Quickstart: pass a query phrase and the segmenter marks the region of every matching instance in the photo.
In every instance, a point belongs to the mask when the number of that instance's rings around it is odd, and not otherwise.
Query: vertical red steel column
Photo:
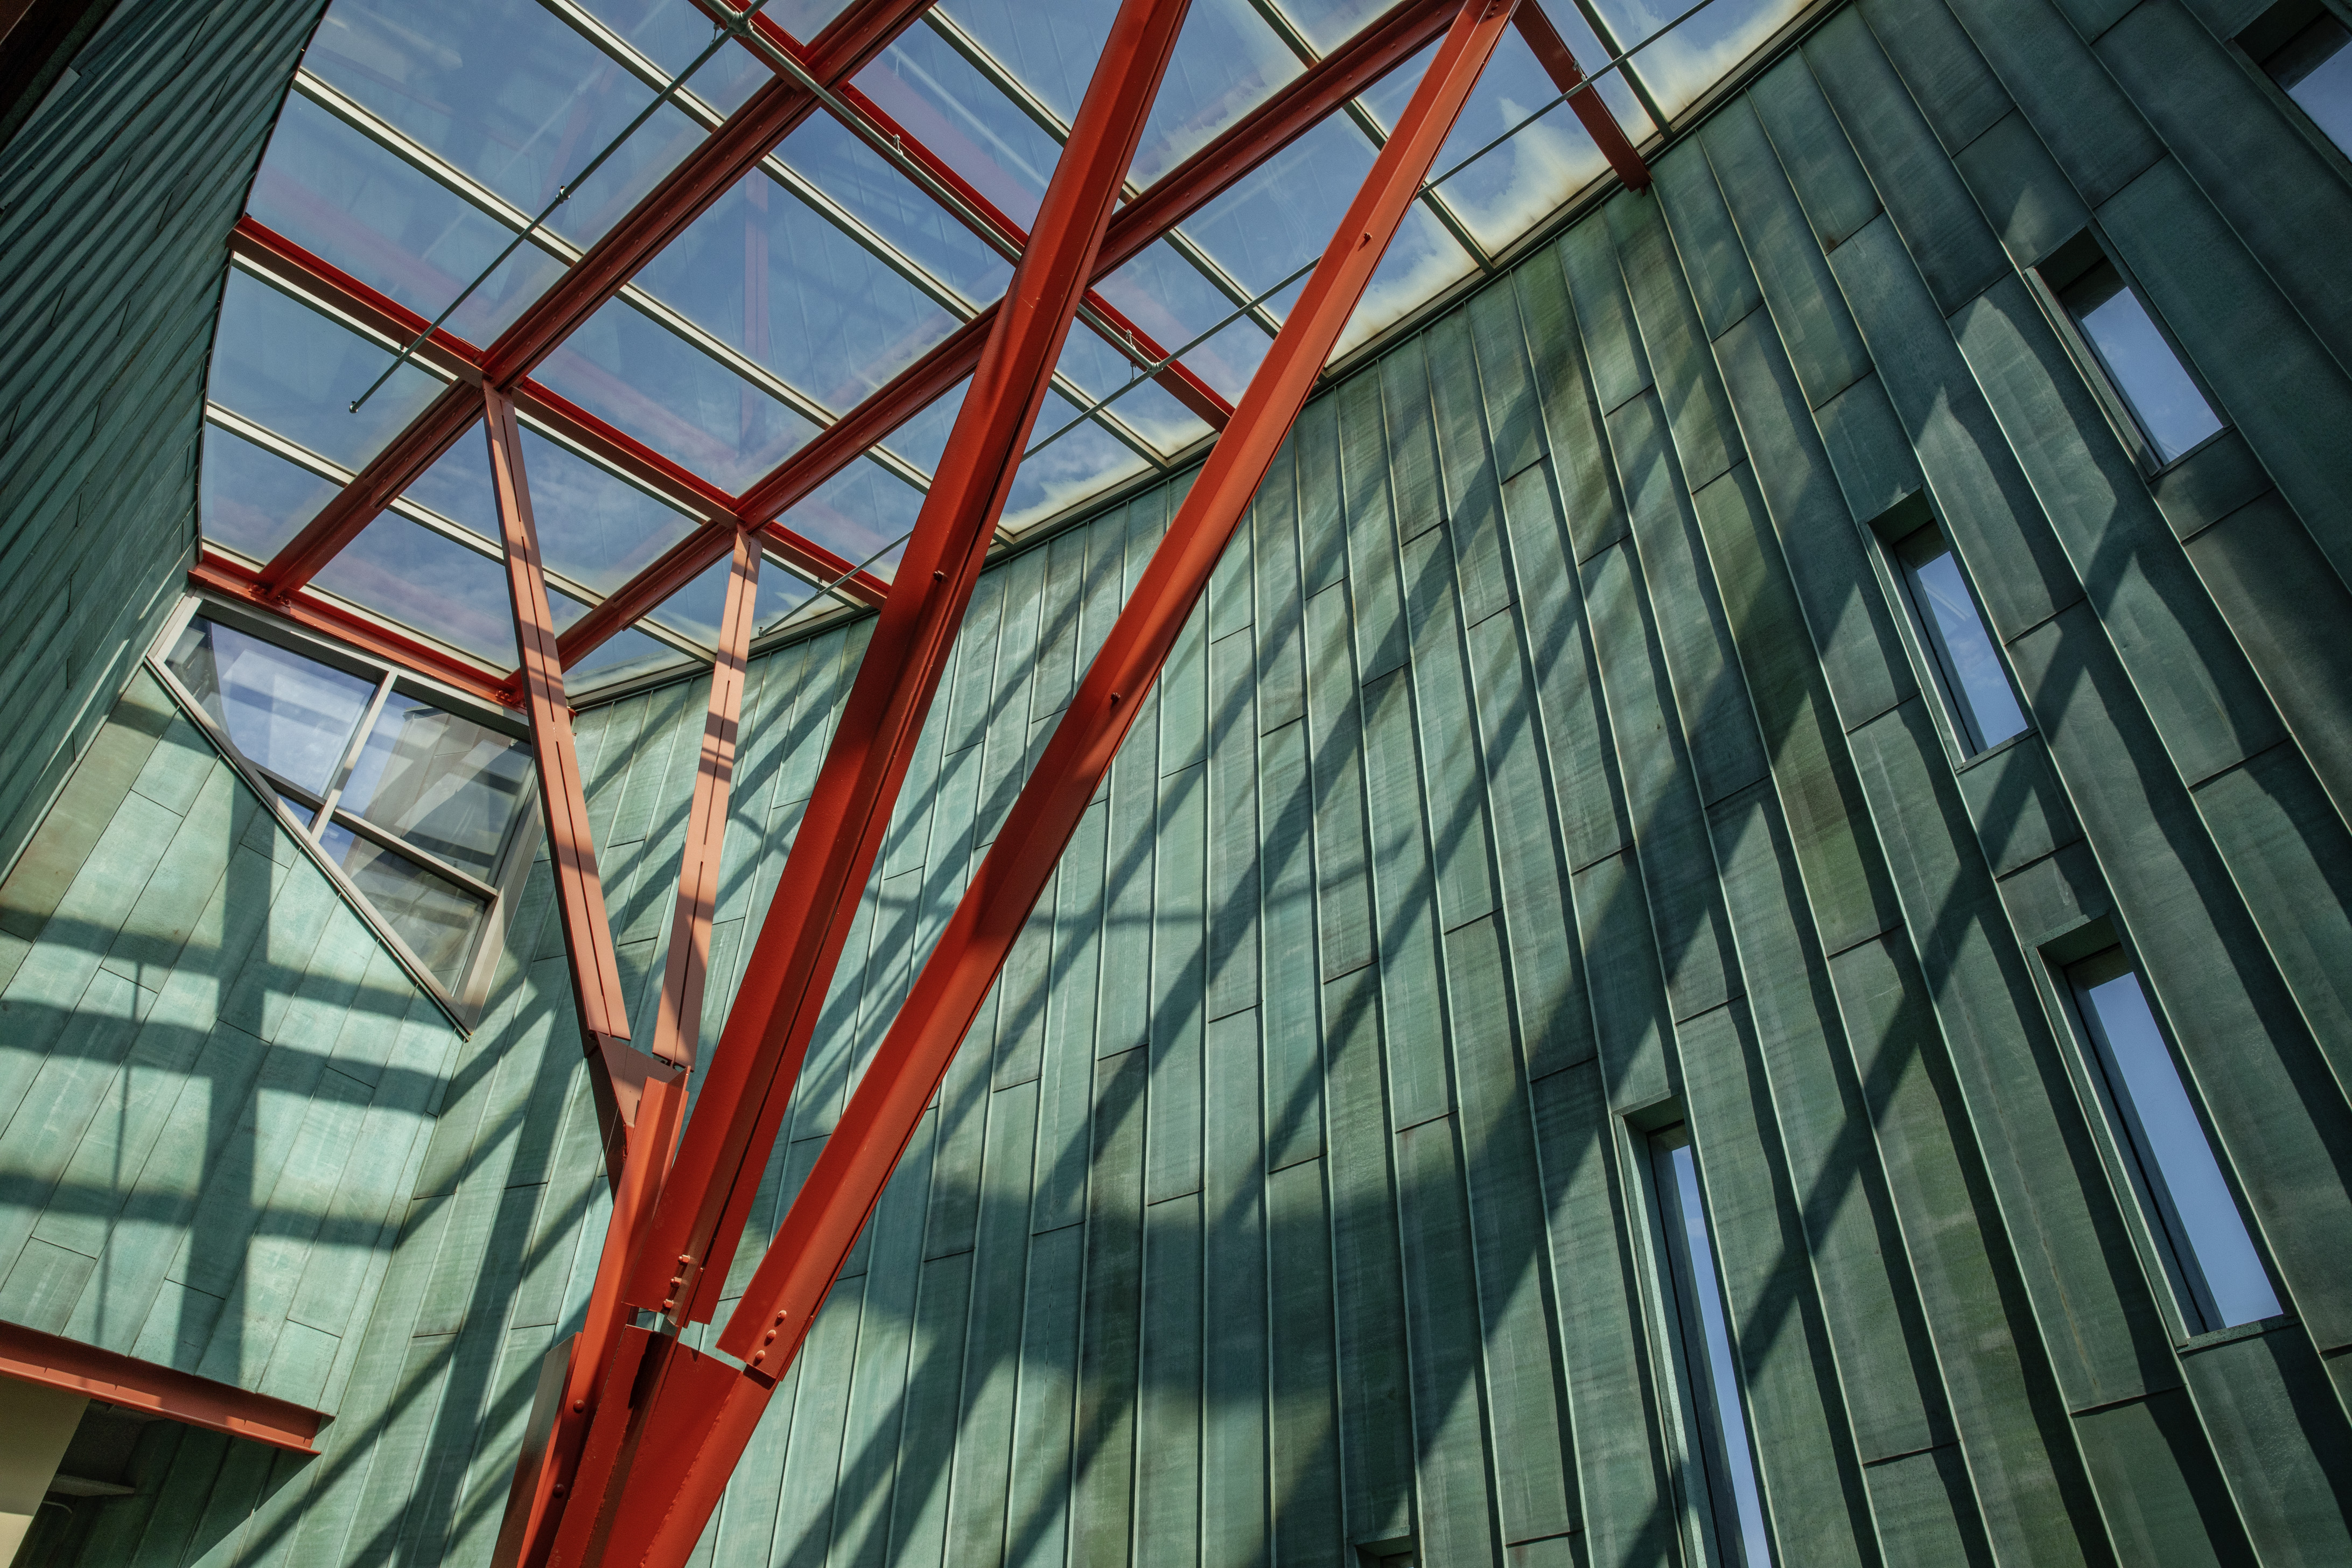
[[[992,537],[1186,11],[1188,0],[1124,0],[1041,205],[1038,218],[990,335],[870,641],[759,936],[674,1169],[628,1284],[629,1300],[687,1321],[710,1316],[862,891]]]
[[[1586,85],[1589,80],[1540,5],[1531,0],[1518,6],[1516,20],[1523,38],[1560,92],[1570,95],[1569,103],[1626,186],[1643,190],[1651,184],[1651,173],[1594,86]]]
[[[622,1408],[622,1377],[629,1379],[627,1422],[601,1422],[591,1447],[603,1446],[634,1490],[608,1530],[583,1540],[576,1558],[559,1545],[558,1563],[681,1564],[692,1549],[777,1380],[791,1362],[907,1142],[1209,578],[1509,19],[1514,0],[1465,0],[1412,99],[1056,729],[1039,763],[819,1158],[717,1346],[749,1363],[741,1368],[643,1331],[627,1330],[608,1381],[608,1416]]]
[[[647,1081],[601,1252],[599,1265],[581,1331],[550,1355],[561,1357],[562,1383],[551,1411],[534,1413],[533,1428],[520,1459],[494,1560],[499,1568],[535,1568],[544,1561],[583,1447],[612,1355],[629,1314],[623,1301],[623,1274],[669,1167],[687,1099],[687,1078],[695,1053],[720,868],[761,559],[758,531],[738,529],[722,616],[656,1026],[654,1055],[677,1073]]]
[[[522,692],[531,731],[551,866],[581,1032],[605,1146],[608,1179],[618,1184],[644,1087],[652,1079],[668,1076],[650,1057],[629,1045],[627,1014],[604,900],[573,738],[512,400],[496,388],[484,388],[485,425],[518,637]]]

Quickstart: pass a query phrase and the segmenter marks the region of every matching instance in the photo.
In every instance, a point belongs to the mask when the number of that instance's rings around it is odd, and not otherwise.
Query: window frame
[[[1935,695],[1930,706],[1955,772],[1962,771],[2022,742],[2040,732],[2033,710],[2010,663],[2005,647],[1977,588],[1968,564],[1922,491],[1915,491],[1873,520],[1869,526],[1878,546],[1872,553],[1921,689]],[[2017,732],[1979,748],[1964,707],[1953,688],[1958,675],[1947,660],[1942,636],[1916,593],[1904,550],[1929,530],[1935,531],[1955,560],[1958,574],[2024,724]]]
[[[2084,228],[2022,272],[2029,288],[2116,433],[2145,477],[2151,479],[2186,463],[2235,428],[2221,404],[2133,273],[2095,224]],[[2171,458],[2162,456],[2134,404],[2063,300],[2063,295],[2104,262],[2136,298],[2145,315],[2217,420],[2217,428]]]
[[[2116,965],[2111,978],[2127,973],[2138,977],[2144,1000],[2210,1150],[2284,1316],[2293,1316],[2288,1300],[2233,1165],[2229,1160],[2159,1000],[2145,981],[2146,967],[2130,943],[2104,918],[2039,951],[2035,979],[2064,1041],[2067,1068],[2147,1279],[2163,1284],[2152,1293],[2177,1349],[2245,1331],[2248,1324],[2225,1324],[2163,1181],[2150,1177],[2146,1138],[2134,1110],[2114,1087],[2120,1071],[2100,1026],[2095,1021],[2078,971],[2106,960]]]
[[[2331,14],[2348,30],[2352,30],[2352,6],[2336,0],[2317,0],[2300,20],[2277,18],[2291,9],[2292,0],[2271,5],[2225,41],[2227,47],[2284,116],[2291,127],[2322,154],[2337,174],[2352,184],[2352,151],[2339,146],[2321,129],[2300,102],[2272,76],[2264,62],[2322,12]]]
[[[470,872],[339,805],[352,771],[388,700],[396,694],[423,701],[530,746],[526,721],[402,666],[372,658],[226,597],[194,590],[184,595],[145,654],[143,663],[182,711],[245,782],[405,970],[464,1034],[478,1025],[499,960],[505,954],[507,925],[538,848],[541,825],[536,770],[502,837],[488,877]],[[169,657],[191,622],[199,616],[372,684],[374,689],[336,760],[323,793],[288,780],[244,753],[169,665]],[[408,861],[483,902],[483,915],[452,988],[436,974],[320,840],[328,826],[338,826]],[[288,805],[290,801],[310,805],[307,818]]]
[[[1778,1556],[1762,1473],[1755,1468],[1754,1480],[1772,1562],[1749,1563],[1713,1380],[1697,1358],[1708,1356],[1680,1213],[1669,1205],[1660,1162],[1675,1147],[1690,1147],[1700,1206],[1706,1208],[1704,1181],[1685,1113],[1670,1100],[1624,1121],[1622,1154],[1633,1167],[1633,1188],[1643,1210],[1638,1248],[1645,1257],[1641,1279],[1652,1350],[1671,1443],[1671,1471],[1685,1522],[1684,1546],[1700,1561],[1727,1568],[1773,1568]],[[1729,1350],[1738,1362],[1735,1321],[1724,1286],[1720,1249],[1714,1244],[1712,1215],[1706,1239]],[[1751,1468],[1758,1450],[1758,1437],[1745,1403],[1745,1369],[1735,1363],[1728,1375],[1744,1392],[1740,1409],[1733,1414],[1747,1434]]]

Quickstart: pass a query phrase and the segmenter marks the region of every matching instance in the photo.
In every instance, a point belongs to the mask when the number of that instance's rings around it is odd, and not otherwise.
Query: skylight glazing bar
[[[780,80],[761,88],[595,243],[566,274],[482,353],[483,378],[492,385],[512,387],[628,280],[658,250],[720,197],[817,107],[814,98]],[[257,586],[272,600],[283,598],[305,584],[398,494],[431,466],[479,416],[478,399],[446,394],[423,413],[264,568]],[[856,0],[815,38],[808,50],[820,79],[844,81],[873,58],[929,5],[929,0]],[[766,39],[773,26],[759,16],[754,33]]]

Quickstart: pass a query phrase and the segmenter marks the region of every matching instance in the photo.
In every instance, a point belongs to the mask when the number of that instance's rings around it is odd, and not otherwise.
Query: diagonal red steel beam
[[[1523,38],[1561,93],[1569,95],[1570,105],[1623,183],[1632,189],[1646,189],[1651,183],[1651,172],[1595,88],[1585,87],[1589,79],[1539,3],[1524,3],[1518,8],[1516,23]]]
[[[537,1408],[518,1464],[493,1560],[496,1568],[538,1568],[545,1560],[604,1388],[605,1376],[629,1317],[621,1290],[625,1268],[670,1166],[686,1103],[686,1081],[695,1054],[716,902],[761,552],[755,532],[740,531],[733,552],[656,1025],[654,1055],[677,1072],[648,1082],[601,1249],[599,1266],[580,1332],[551,1352],[542,1368],[542,1384],[556,1388],[556,1398]]]
[[[1094,263],[1091,281],[1107,277],[1442,34],[1457,8],[1452,0],[1402,0],[1392,8],[1168,173],[1114,216]],[[740,512],[748,520],[772,520],[815,491],[864,452],[964,380],[977,363],[999,308],[992,303],[743,492]],[[614,606],[614,627],[645,614],[673,588],[719,560],[728,547],[727,530],[712,527],[681,543],[682,559],[662,578],[649,572],[618,588],[605,603]],[[585,621],[570,635],[582,636]]]
[[[697,147],[482,353],[481,374],[490,384],[506,390],[528,374],[655,256],[747,174],[819,105],[816,97],[781,76],[763,86]],[[280,595],[300,587],[463,435],[479,413],[479,399],[453,387],[429,405],[267,564],[260,576],[267,592]],[[860,0],[819,33],[802,54],[811,75],[829,87],[845,81],[869,62],[927,8],[931,0]],[[762,32],[782,39],[771,23]]]
[[[631,1285],[632,1300],[683,1319],[710,1316],[854,913],[982,564],[1190,1],[1124,0],[1042,202],[1034,237],[1017,267],[866,653],[751,959]]]
[[[513,403],[507,395],[488,387],[473,392],[484,404],[486,435],[520,656],[521,694],[530,722],[556,894],[583,1050],[592,1061],[590,1079],[604,1141],[608,1179],[619,1184],[646,1086],[675,1078],[676,1072],[630,1044],[627,1010],[602,890],[582,775],[576,755]]]
[[[815,1314],[1116,752],[1394,234],[1510,17],[1514,0],[1465,0],[1416,92],[1113,628],[836,1126],[716,1345],[741,1366],[640,1330],[628,1331],[616,1354],[591,1454],[605,1486],[607,1525],[564,1562],[670,1568],[686,1562],[780,1378],[802,1346]]]

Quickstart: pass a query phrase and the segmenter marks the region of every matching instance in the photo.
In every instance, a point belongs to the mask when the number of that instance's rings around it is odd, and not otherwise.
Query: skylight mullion
[[[656,91],[668,87],[673,77],[597,17],[572,0],[537,0],[541,6],[646,86]],[[726,117],[682,84],[671,94],[671,100],[707,132],[720,124]]]
[[[959,24],[933,5],[926,9],[922,20],[981,75],[1002,92],[1057,144],[1067,142],[1072,128]]]
[[[530,225],[530,216],[437,154],[304,68],[296,72],[294,86],[311,102],[393,153],[509,229],[520,232]],[[529,233],[528,240],[568,268],[576,263],[584,251],[544,226]]]
[[[633,282],[623,287],[616,296],[692,347],[759,388],[796,415],[821,429],[835,422],[841,416],[691,321],[683,313]],[[298,72],[307,94],[357,130],[497,220],[519,230],[528,219],[520,211],[324,82]],[[961,320],[970,320],[975,309],[953,291],[887,247],[874,248],[879,237],[862,235],[855,218],[840,214],[845,231],[897,271]],[[542,227],[529,237],[568,267],[583,254]],[[919,489],[928,489],[929,477],[892,458],[883,465]],[[794,196],[803,182],[771,157],[763,162]],[[811,205],[831,222],[835,216]]]

